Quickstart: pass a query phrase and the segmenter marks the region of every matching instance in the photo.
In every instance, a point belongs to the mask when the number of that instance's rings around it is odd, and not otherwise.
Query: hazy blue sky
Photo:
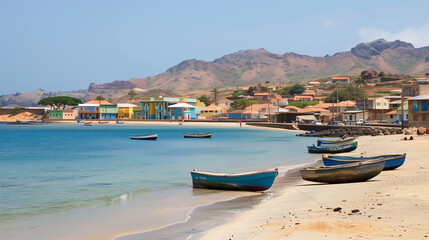
[[[416,47],[429,46],[429,20],[428,15],[429,1],[394,1],[390,0],[366,1],[237,1],[201,1],[172,1],[116,0],[112,1],[78,0],[54,0],[50,1],[38,0],[0,0],[0,94],[33,91],[40,88],[50,91],[63,91],[87,88],[90,82],[103,83],[115,80],[127,80],[134,77],[141,78],[158,74],[186,59],[212,60],[240,50],[264,48],[273,53],[281,54],[292,52],[314,56],[322,56],[348,50],[360,42],[367,42],[383,37],[389,40],[399,39],[413,43]]]

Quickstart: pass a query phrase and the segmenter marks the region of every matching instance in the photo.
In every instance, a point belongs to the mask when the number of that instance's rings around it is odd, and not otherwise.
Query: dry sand
[[[40,121],[43,117],[43,116],[31,113],[32,112],[28,112],[24,111],[26,112],[21,112],[15,115],[9,114],[4,114],[0,115],[0,122],[5,122],[28,121]]]
[[[373,137],[366,136],[358,138],[359,146],[357,150],[349,155],[357,155],[364,151],[369,155],[408,153],[404,165],[394,171],[384,171],[370,181],[360,183],[340,184],[322,184],[303,181],[297,185],[283,190],[279,196],[258,205],[254,208],[239,215],[232,221],[208,231],[202,239],[368,239],[429,239],[429,150],[428,146],[429,136],[414,136],[414,141],[398,141],[405,135],[393,135]],[[341,211],[334,212],[333,208],[341,207]],[[360,210],[354,214],[351,210]]]

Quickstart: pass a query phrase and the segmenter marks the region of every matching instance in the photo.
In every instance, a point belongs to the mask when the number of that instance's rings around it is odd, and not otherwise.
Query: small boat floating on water
[[[124,121],[121,121],[119,120],[115,122],[118,124],[124,124]]]
[[[217,189],[228,190],[251,191],[265,191],[271,187],[275,179],[278,174],[278,169],[258,172],[254,172],[235,174],[215,173],[205,172],[201,172],[194,169],[191,173],[194,188],[202,188]]]
[[[355,137],[345,137],[347,138],[333,139],[318,139],[317,142],[317,146],[329,146],[338,145],[351,144],[355,139]]]
[[[357,147],[358,143],[357,142],[353,142],[349,144],[338,145],[328,146],[315,146],[314,144],[311,146],[307,146],[309,154],[310,153],[340,153],[354,151]]]
[[[92,126],[92,122],[84,122],[84,126]]]
[[[211,138],[211,137],[213,133],[211,132],[207,132],[209,133],[183,133],[184,137],[187,138]]]
[[[304,180],[316,182],[331,183],[344,183],[359,182],[366,181],[378,175],[383,169],[385,164],[383,158],[377,160],[368,160],[370,161],[352,163],[343,165],[333,166],[310,167],[300,170],[301,175]]]
[[[138,135],[131,134],[130,137],[131,139],[138,140],[157,140],[157,133],[152,134]]]
[[[359,157],[347,156],[325,155],[322,156],[323,162],[325,166],[332,166],[341,165],[358,162],[363,162],[371,160],[375,160],[383,158],[385,161],[385,165],[383,169],[384,170],[391,170],[395,169],[399,167],[405,162],[406,154],[406,153],[402,154],[380,155],[379,156],[365,157],[361,156]]]

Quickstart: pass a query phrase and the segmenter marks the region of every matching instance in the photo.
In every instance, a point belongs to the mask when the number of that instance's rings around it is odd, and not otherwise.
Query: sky
[[[354,46],[362,42],[368,42],[381,38],[391,41],[399,39],[411,43],[416,47],[429,46],[429,20],[428,15],[429,1],[364,0],[360,1],[312,1],[280,0],[276,1],[230,0],[205,1],[199,0],[168,1],[164,0],[61,0],[0,0],[0,95],[34,91],[38,89],[49,91],[64,91],[87,89],[91,81],[100,84],[117,80],[128,80],[135,77],[142,78],[159,74],[187,59],[194,59],[212,61],[225,55],[242,50],[263,48],[273,53],[280,54],[291,52],[313,56],[323,56],[350,50]]]

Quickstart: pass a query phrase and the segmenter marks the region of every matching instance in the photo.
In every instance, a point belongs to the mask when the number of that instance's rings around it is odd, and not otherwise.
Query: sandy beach
[[[399,141],[405,135],[391,135],[374,137],[366,136],[358,138],[359,146],[357,150],[347,155],[357,155],[363,152],[369,155],[407,153],[406,161],[402,167],[392,171],[385,171],[368,182],[345,184],[322,184],[309,182],[303,180],[295,186],[284,189],[279,196],[258,205],[254,208],[239,215],[230,222],[210,230],[204,235],[203,239],[429,239],[429,223],[426,218],[429,214],[429,164],[428,160],[429,150],[427,146],[429,136],[414,136],[414,141]],[[340,212],[332,209],[340,207]]]

